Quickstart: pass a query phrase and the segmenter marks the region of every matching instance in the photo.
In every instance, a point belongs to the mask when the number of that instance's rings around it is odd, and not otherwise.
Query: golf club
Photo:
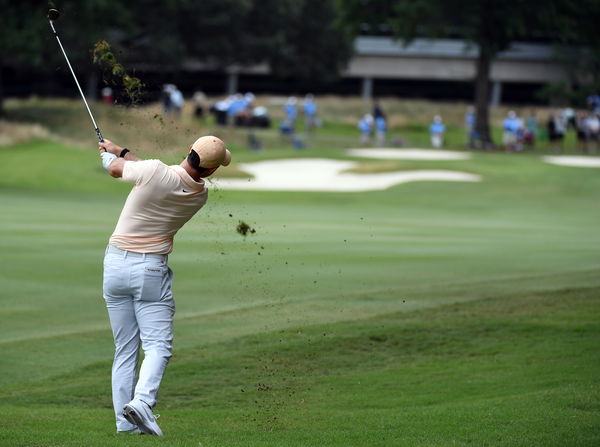
[[[57,33],[54,26],[54,22],[59,18],[60,12],[56,9],[49,9],[47,17],[48,17],[51,28],[56,38],[64,56],[84,103],[93,124],[95,131],[100,142],[103,142],[104,140],[100,130],[96,123],[76,76],[65,51],[63,46]]]

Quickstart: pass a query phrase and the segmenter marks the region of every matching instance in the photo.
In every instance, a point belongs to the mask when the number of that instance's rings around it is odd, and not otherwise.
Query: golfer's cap
[[[214,136],[204,136],[196,140],[192,146],[192,149],[200,156],[200,167],[205,168],[215,168],[222,165],[225,166],[229,165],[231,160],[231,153],[226,147],[224,142],[220,139]]]

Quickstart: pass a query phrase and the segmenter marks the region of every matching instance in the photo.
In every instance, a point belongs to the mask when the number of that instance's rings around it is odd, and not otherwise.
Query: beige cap
[[[222,165],[225,166],[229,165],[231,161],[231,153],[226,147],[224,142],[220,139],[214,136],[206,136],[198,138],[193,144],[192,149],[200,156],[200,166],[203,168],[215,168]]]

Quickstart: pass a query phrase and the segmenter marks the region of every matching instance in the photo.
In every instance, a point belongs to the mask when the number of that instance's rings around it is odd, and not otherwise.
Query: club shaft
[[[49,21],[50,25],[65,58],[71,73],[75,81],[77,87],[80,93],[84,103],[94,127],[98,138],[100,142],[104,141],[103,137],[96,123],[90,108],[76,76],[63,46],[51,20]]]

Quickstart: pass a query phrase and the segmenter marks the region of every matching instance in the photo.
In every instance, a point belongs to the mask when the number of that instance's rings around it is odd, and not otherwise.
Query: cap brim
[[[225,149],[225,156],[221,164],[223,166],[227,166],[230,164],[232,157],[230,151],[227,149]]]

